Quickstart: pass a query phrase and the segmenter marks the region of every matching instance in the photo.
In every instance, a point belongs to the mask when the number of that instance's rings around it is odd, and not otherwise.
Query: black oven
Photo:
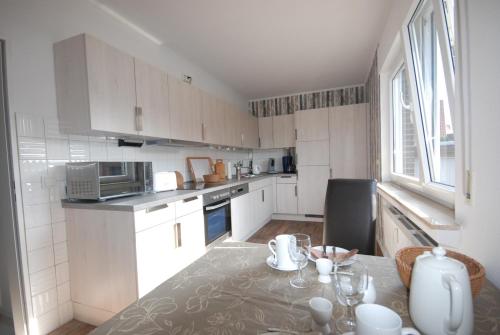
[[[218,239],[218,238],[231,231],[230,200],[230,188],[208,193],[203,196],[203,206],[205,225],[205,241],[207,245]]]

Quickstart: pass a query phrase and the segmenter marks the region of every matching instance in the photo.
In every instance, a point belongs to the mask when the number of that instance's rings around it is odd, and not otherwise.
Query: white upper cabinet
[[[274,148],[273,129],[273,117],[259,117],[258,119],[259,137],[259,147],[262,149],[267,149]]]
[[[286,115],[273,116],[273,144],[275,148],[284,148],[295,147],[295,118],[294,114],[286,114]]]
[[[168,83],[168,78],[167,74],[156,68],[135,58],[135,74],[137,102],[137,116],[138,129],[142,135],[150,137],[170,138],[170,119],[169,106]],[[140,127],[142,123],[142,132]]]
[[[368,157],[369,153],[368,136],[368,111],[367,104],[356,104],[352,105],[342,106],[332,108],[330,112],[329,124],[330,132],[330,164],[333,178],[368,178]]]
[[[258,124],[258,119],[250,114],[246,112],[241,114],[243,114],[243,147],[248,148],[258,148],[259,135]]]
[[[220,145],[224,144],[224,106],[221,100],[210,94],[206,92],[202,91],[202,102],[203,134],[203,142],[211,144],[216,144]]]
[[[201,92],[199,89],[173,77],[169,77],[169,104],[171,125],[171,135],[172,139],[198,142],[202,142],[202,101]]]
[[[54,48],[55,80],[59,121],[61,130],[66,133],[75,134],[98,135],[103,133],[126,134],[137,134],[136,119],[136,98],[134,72],[134,58],[88,35],[82,34],[56,43]]]
[[[329,108],[319,108],[321,109],[304,110],[295,112],[295,126],[297,133],[297,141],[329,140]]]
[[[226,135],[225,142],[226,145],[237,147],[242,147],[242,121],[243,115],[238,111],[234,105],[225,102],[224,123],[224,131]]]

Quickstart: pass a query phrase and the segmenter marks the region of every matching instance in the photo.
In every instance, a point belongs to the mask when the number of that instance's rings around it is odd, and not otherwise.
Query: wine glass
[[[305,234],[292,234],[290,237],[289,248],[289,252],[291,260],[296,264],[298,269],[296,277],[291,279],[290,283],[293,287],[300,288],[305,288],[309,286],[309,282],[303,278],[302,274],[302,270],[308,263],[308,258],[310,254],[311,244],[311,240],[309,236]]]
[[[368,273],[366,267],[358,260],[354,260],[353,263],[346,266],[339,267],[334,274],[337,296],[340,303],[347,305],[347,312],[345,316],[337,320],[336,323],[337,330],[341,333],[354,332],[356,326],[353,309],[355,305],[361,301],[368,286]]]

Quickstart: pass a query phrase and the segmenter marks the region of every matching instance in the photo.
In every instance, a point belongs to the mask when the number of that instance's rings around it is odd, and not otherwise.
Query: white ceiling
[[[232,87],[246,98],[250,99],[359,84],[366,80],[373,56],[393,0],[140,0],[100,0],[107,6],[161,40],[171,48],[200,66]]]

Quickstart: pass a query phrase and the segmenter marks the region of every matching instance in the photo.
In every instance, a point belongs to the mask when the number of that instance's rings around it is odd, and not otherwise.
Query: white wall
[[[500,44],[496,35],[500,30],[500,2],[496,0],[466,0],[468,10],[464,18],[468,20],[469,62],[465,66],[470,74],[469,83],[471,92],[464,92],[471,101],[468,110],[470,114],[469,120],[464,123],[465,132],[469,136],[472,177],[472,199],[470,203],[466,202],[463,196],[461,179],[457,184],[455,209],[457,218],[463,225],[463,235],[462,248],[463,252],[479,260],[486,267],[487,277],[500,289],[500,263],[498,259],[500,235],[500,215],[498,209],[500,194],[500,151],[498,145],[500,141],[500,133],[498,129],[500,125]],[[458,152],[463,150],[462,142],[458,141]]]

